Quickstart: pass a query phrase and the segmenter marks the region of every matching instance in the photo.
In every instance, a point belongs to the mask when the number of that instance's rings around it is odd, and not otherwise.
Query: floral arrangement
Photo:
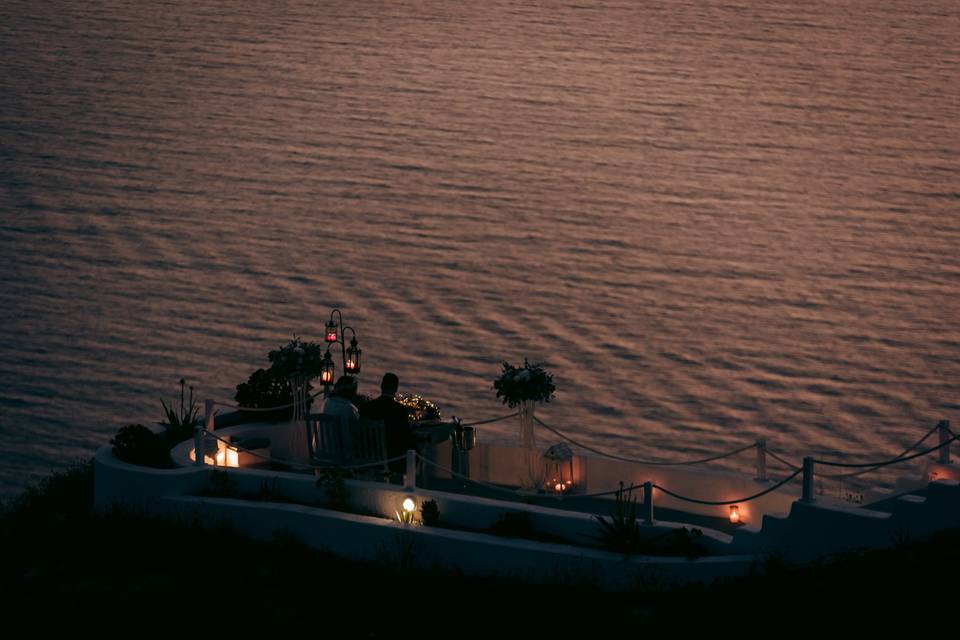
[[[321,372],[324,350],[322,345],[310,342],[305,342],[295,335],[289,343],[269,352],[268,356],[271,366],[267,369],[259,369],[252,373],[247,382],[237,385],[235,398],[241,407],[262,408],[280,407],[291,404],[293,400],[293,389],[291,385],[291,378],[301,376],[311,379],[319,376]],[[292,409],[286,408],[273,418],[281,419],[292,414]],[[313,387],[307,383],[307,392]]]
[[[269,352],[268,358],[271,363],[270,369],[275,376],[288,378],[301,375],[310,378],[320,377],[324,353],[322,345],[311,342],[305,342],[295,335],[290,342],[279,349]]]
[[[408,396],[402,395],[398,395],[396,399],[401,404],[408,408],[410,422],[416,422],[441,419],[441,411],[437,405],[418,394]]]
[[[503,371],[494,381],[493,385],[497,392],[497,397],[502,399],[503,403],[512,408],[526,401],[543,402],[549,402],[553,395],[556,388],[553,382],[552,375],[546,372],[541,365],[531,364],[525,359],[522,367],[516,367],[506,362],[503,363]]]

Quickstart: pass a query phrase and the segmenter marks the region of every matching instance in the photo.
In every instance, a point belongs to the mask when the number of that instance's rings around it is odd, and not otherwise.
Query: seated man
[[[390,458],[402,455],[408,450],[416,448],[416,440],[408,419],[409,409],[394,399],[399,386],[398,377],[392,373],[386,373],[383,377],[381,385],[381,396],[363,405],[361,412],[361,417],[377,420],[383,420],[385,429],[387,453]],[[390,464],[391,471],[402,474],[405,470],[405,460],[400,460]]]
[[[338,379],[330,396],[325,400],[322,411],[323,414],[340,417],[351,430],[359,423],[359,412],[350,399],[356,396],[357,386],[356,380],[352,376],[344,375]]]

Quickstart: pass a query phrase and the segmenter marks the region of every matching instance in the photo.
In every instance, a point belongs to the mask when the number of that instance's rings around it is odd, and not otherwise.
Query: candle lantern
[[[344,365],[346,373],[354,375],[360,373],[361,353],[361,349],[358,348],[358,343],[354,334],[350,342],[350,347],[346,349]]]
[[[331,311],[330,318],[325,324],[324,340],[329,345],[322,364],[321,377],[321,383],[327,386],[334,384],[335,372],[330,349],[335,343],[340,343],[342,360],[345,374],[352,375],[358,375],[361,367],[361,350],[358,345],[356,333],[352,327],[344,325],[341,311],[335,308]],[[349,349],[346,344],[346,333],[349,329],[351,336]]]
[[[328,350],[325,354],[321,366],[321,373],[320,377],[322,385],[329,385],[334,383],[335,367],[330,351]]]
[[[731,524],[740,524],[741,522],[740,518],[739,505],[731,505],[729,511],[729,520]]]
[[[328,343],[335,343],[338,338],[338,325],[332,318],[326,322],[325,329],[325,341]]]
[[[547,489],[556,493],[567,493],[574,484],[573,452],[565,442],[552,446],[543,454],[547,464]]]
[[[212,464],[216,466],[231,467],[235,468],[239,467],[239,450],[229,446],[225,443],[221,441],[218,441],[218,449]]]

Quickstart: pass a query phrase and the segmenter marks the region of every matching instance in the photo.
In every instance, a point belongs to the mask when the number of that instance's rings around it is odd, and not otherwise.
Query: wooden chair
[[[361,418],[356,428],[352,430],[348,465],[359,465],[383,461],[383,465],[356,470],[361,475],[371,475],[378,478],[389,477],[390,473],[389,465],[386,461],[387,457],[386,434],[383,420],[374,420],[366,418]]]
[[[335,467],[342,466],[346,463],[349,447],[350,434],[338,417],[324,414],[310,414],[306,416],[307,443],[311,464]]]

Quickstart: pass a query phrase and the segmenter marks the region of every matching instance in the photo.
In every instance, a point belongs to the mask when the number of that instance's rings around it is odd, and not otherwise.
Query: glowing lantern
[[[210,462],[216,466],[232,467],[235,468],[239,467],[239,453],[238,449],[227,446],[224,442],[219,442],[217,452],[215,458],[216,459]]]
[[[325,354],[321,366],[321,371],[320,380],[323,385],[329,385],[334,383],[335,366],[330,353],[329,350]]]
[[[403,510],[407,513],[411,513],[415,510],[416,506],[414,500],[410,498],[406,498],[402,504]]]
[[[338,338],[338,325],[332,318],[326,322],[325,329],[325,341],[328,343],[333,343],[337,342]]]
[[[563,493],[568,491],[573,485],[574,470],[573,463],[573,452],[565,442],[550,447],[543,455],[547,461],[548,475],[549,480],[547,484],[547,488],[551,488],[557,493]]]
[[[730,508],[729,517],[729,521],[733,524],[740,524],[741,520],[740,519],[739,505],[731,505]]]
[[[358,347],[358,343],[355,336],[351,339],[350,347],[346,349],[345,356],[345,360],[344,364],[346,373],[351,374],[358,374],[360,371],[361,355],[361,351]]]

